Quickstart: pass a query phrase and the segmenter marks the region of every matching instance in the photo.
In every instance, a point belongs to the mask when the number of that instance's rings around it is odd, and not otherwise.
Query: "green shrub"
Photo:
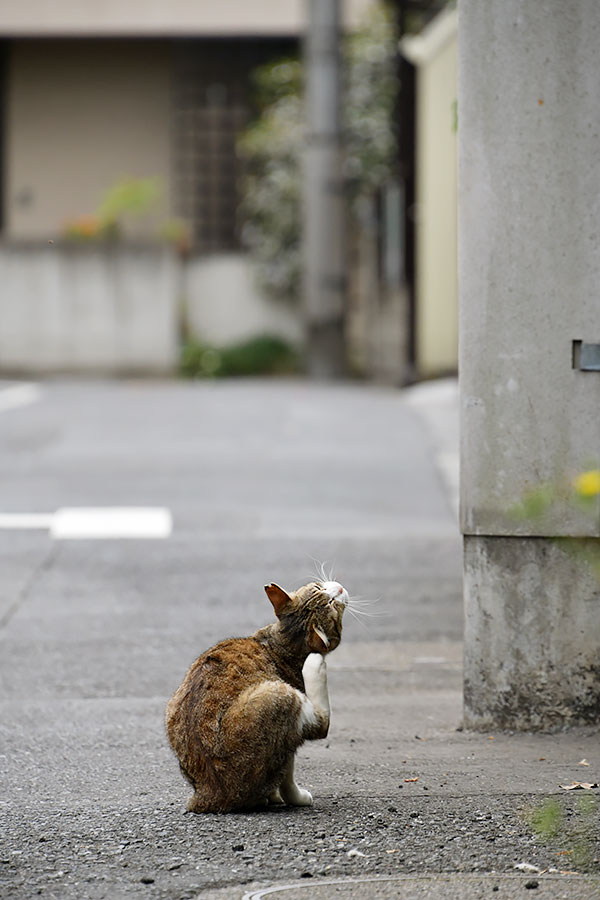
[[[192,340],[188,341],[181,350],[180,371],[182,375],[195,378],[226,377],[261,375],[290,374],[300,370],[300,357],[291,345],[279,337],[270,335],[261,335],[245,341],[218,348],[208,344]]]

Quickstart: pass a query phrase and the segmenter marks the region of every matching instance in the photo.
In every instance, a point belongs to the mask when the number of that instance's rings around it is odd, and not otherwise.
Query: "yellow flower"
[[[574,482],[574,486],[577,493],[583,497],[591,497],[600,494],[600,469],[592,469],[578,475]]]

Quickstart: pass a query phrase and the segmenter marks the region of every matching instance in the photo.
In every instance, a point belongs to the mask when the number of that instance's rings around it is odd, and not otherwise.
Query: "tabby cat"
[[[327,736],[330,716],[325,655],[337,647],[341,638],[343,612],[349,600],[347,592],[337,581],[312,582],[289,594],[276,584],[264,586],[278,621],[261,629],[250,637],[226,639],[201,655],[193,664],[166,708],[166,727],[169,741],[179,760],[181,771],[195,789],[187,810],[198,813],[243,810],[270,803],[311,806],[312,794],[296,785],[294,778],[294,753],[303,742]]]

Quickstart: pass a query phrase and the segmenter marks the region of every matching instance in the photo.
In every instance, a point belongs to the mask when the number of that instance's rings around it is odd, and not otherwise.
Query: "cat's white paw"
[[[313,798],[311,793],[307,789],[298,788],[296,797],[295,801],[295,805],[302,806],[313,806]]]
[[[307,696],[314,706],[324,714],[328,721],[329,715],[329,704],[327,682],[327,666],[324,657],[317,653],[308,655],[305,661],[302,672],[305,686],[305,691]]]
[[[313,806],[313,798],[311,793],[307,790],[301,788],[294,784],[286,789],[282,789],[282,795],[285,802],[290,805],[297,806]]]
[[[316,653],[312,653],[307,656],[302,670],[304,679],[306,684],[307,679],[310,681],[321,681],[326,678],[327,668],[325,658],[320,654]]]

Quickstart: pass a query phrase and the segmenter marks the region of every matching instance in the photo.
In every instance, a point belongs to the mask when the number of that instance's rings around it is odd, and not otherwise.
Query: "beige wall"
[[[123,176],[160,176],[164,184],[166,205],[169,189],[169,47],[167,42],[67,41],[15,41],[11,47],[7,112],[6,235],[17,238],[55,238],[67,219],[94,212],[109,187]]]
[[[447,10],[439,15],[419,37],[402,43],[405,54],[417,67],[417,156],[416,221],[417,363],[419,374],[426,377],[457,370],[458,341],[457,214],[457,135],[456,131],[457,69],[456,10]]]
[[[22,0],[15,2],[4,1],[0,5],[0,34],[13,36],[74,35],[188,35],[244,35],[297,34],[303,30],[306,16],[306,0],[184,0]],[[374,0],[345,0],[343,7],[345,21],[350,26],[355,27]]]

